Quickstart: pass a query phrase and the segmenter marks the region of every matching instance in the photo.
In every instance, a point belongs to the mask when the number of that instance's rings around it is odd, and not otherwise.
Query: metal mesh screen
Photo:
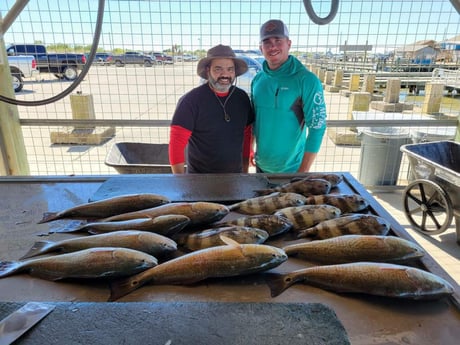
[[[404,113],[421,113],[424,93],[416,94],[432,78],[434,69],[458,70],[460,63],[460,16],[449,0],[387,1],[340,0],[336,17],[327,25],[319,25],[309,19],[302,1],[135,1],[106,0],[98,51],[116,56],[130,51],[159,56],[152,67],[142,62],[118,67],[115,63],[96,58],[85,78],[72,94],[91,97],[89,120],[94,120],[95,126],[71,125],[76,116],[69,96],[45,105],[18,106],[31,175],[116,174],[117,170],[104,163],[113,144],[124,142],[167,143],[169,139],[168,122],[171,118],[178,100],[183,94],[200,83],[196,70],[197,60],[204,56],[209,48],[220,43],[229,45],[239,53],[255,58],[259,53],[259,26],[270,18],[282,19],[288,26],[292,43],[291,54],[296,56],[309,68],[318,73],[322,70],[325,78],[338,69],[345,71],[338,91],[325,88],[329,128],[318,157],[313,167],[313,171],[349,171],[358,177],[361,153],[360,140],[351,121],[350,98],[340,91],[350,89],[351,74],[359,74],[361,91],[364,77],[370,73],[377,75],[373,95],[384,97],[386,82],[390,75],[402,78],[400,101],[413,104]],[[30,0],[3,36],[5,44],[44,43],[49,53],[74,53],[89,54],[94,38],[99,1],[95,0]],[[59,94],[73,83],[61,74],[41,72],[37,78],[25,78],[23,90],[15,94],[17,99],[32,102],[47,99]],[[460,113],[460,101],[453,88],[445,88],[440,110],[444,119],[457,117]],[[318,17],[325,17],[331,9],[331,1],[311,1]],[[3,18],[15,4],[15,0],[5,0],[0,3]],[[249,91],[251,75],[239,77],[238,85]],[[455,128],[441,126],[439,137],[448,137]],[[406,178],[409,167],[403,158],[399,179]],[[160,61],[161,54],[170,55],[168,63]],[[81,137],[71,142],[72,135]]]

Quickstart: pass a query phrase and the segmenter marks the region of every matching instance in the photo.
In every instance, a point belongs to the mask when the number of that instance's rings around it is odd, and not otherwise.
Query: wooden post
[[[30,172],[27,157],[17,106],[0,101],[0,175],[30,175]],[[14,99],[15,98],[10,71],[5,48],[5,43],[2,35],[0,32],[0,93],[6,97]],[[0,14],[0,24],[3,22]]]
[[[431,114],[436,114],[440,112],[440,107],[443,95],[444,84],[436,83],[425,83],[425,96],[424,101],[422,107],[422,113]]]

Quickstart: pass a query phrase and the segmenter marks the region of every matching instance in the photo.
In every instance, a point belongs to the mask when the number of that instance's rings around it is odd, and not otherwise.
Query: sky
[[[102,34],[98,46],[108,50],[119,48],[148,51],[169,49],[176,44],[189,51],[209,48],[220,43],[230,45],[236,49],[258,49],[260,25],[267,20],[274,18],[283,20],[288,26],[294,50],[310,52],[330,50],[337,53],[340,44],[360,45],[371,44],[375,52],[392,51],[394,47],[422,40],[442,41],[460,34],[460,16],[449,0],[437,0],[405,1],[339,0],[338,14],[330,24],[318,25],[312,22],[307,15],[302,1],[272,0],[190,1],[106,0],[103,21]],[[5,43],[32,43],[39,40],[48,45],[59,43],[74,45],[88,45],[92,44],[99,0],[31,0],[4,36]],[[313,7],[321,18],[329,13],[331,0],[318,1],[312,0]],[[0,0],[0,13],[4,17],[17,0]]]

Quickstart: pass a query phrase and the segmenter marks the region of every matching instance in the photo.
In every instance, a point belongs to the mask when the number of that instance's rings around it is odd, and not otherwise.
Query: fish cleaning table
[[[235,335],[250,332],[259,336],[246,338],[251,343],[262,343],[268,345],[273,334],[288,336],[271,340],[282,345],[284,338],[290,343],[322,344],[304,332],[300,332],[297,326],[308,327],[316,322],[326,323],[337,332],[333,337],[320,327],[314,329],[323,335],[324,344],[340,344],[348,342],[342,337],[345,331],[351,344],[454,344],[460,337],[459,286],[428,254],[414,264],[451,282],[456,290],[452,297],[434,301],[403,300],[357,294],[339,294],[302,284],[296,284],[273,299],[261,275],[255,275],[221,279],[212,279],[189,286],[145,286],[125,296],[115,303],[107,301],[110,291],[106,282],[68,280],[56,282],[39,279],[26,274],[19,274],[0,279],[0,318],[4,317],[28,301],[40,301],[56,304],[56,309],[17,342],[27,344],[42,344],[47,334],[55,334],[54,338],[47,339],[49,344],[62,343],[65,335],[78,326],[86,341],[96,343],[118,343],[150,339],[156,344],[180,344],[192,339],[194,329],[201,334],[209,333],[208,337],[195,338],[200,344],[215,343],[217,338],[221,344],[242,343]],[[296,175],[257,175],[253,174],[207,175],[190,175],[178,176],[166,175],[123,175],[94,177],[0,178],[0,260],[16,260],[25,254],[36,241],[43,240],[57,241],[85,234],[52,233],[76,221],[63,220],[37,225],[45,212],[62,210],[89,201],[117,195],[146,192],[165,194],[176,201],[211,201],[227,203],[253,196],[253,190],[271,183],[287,182]],[[343,173],[344,181],[332,192],[360,194],[371,203],[368,212],[384,217],[391,225],[391,234],[414,241],[397,221],[348,173]],[[155,329],[177,329],[173,327],[165,327],[166,322],[176,324],[178,332],[184,331],[181,343],[163,332],[161,337],[155,338]],[[291,258],[272,271],[287,272],[305,267],[305,263],[298,259]],[[109,328],[113,329],[113,334],[128,332],[133,338],[110,338]],[[133,333],[133,318],[142,318],[143,328]],[[318,319],[319,315],[329,315],[329,321]],[[238,333],[227,331],[233,327],[238,327]],[[313,317],[306,319],[305,312]],[[221,322],[225,327],[215,327]],[[289,316],[289,323],[282,323]],[[273,240],[274,245],[283,245]]]

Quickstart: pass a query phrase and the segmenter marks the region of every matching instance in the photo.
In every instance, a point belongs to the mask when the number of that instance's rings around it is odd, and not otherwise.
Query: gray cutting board
[[[331,308],[321,303],[238,303],[216,302],[177,302],[85,303],[72,303],[68,302],[56,303],[54,311],[23,336],[15,343],[23,345],[62,344],[70,345],[77,344],[129,344],[188,345],[192,344],[207,345],[245,345],[250,344],[277,345],[281,344],[298,345],[349,345],[350,343],[345,329]],[[22,305],[7,303],[0,305],[0,319]]]
[[[243,200],[257,196],[254,190],[269,188],[269,181],[265,176],[257,175],[217,174],[182,175],[162,174],[154,174],[150,175],[127,175],[110,178],[104,182],[90,199],[90,201],[95,201],[126,194],[149,193],[159,194],[167,197],[173,202],[183,201],[187,202],[204,201],[228,203]]]

